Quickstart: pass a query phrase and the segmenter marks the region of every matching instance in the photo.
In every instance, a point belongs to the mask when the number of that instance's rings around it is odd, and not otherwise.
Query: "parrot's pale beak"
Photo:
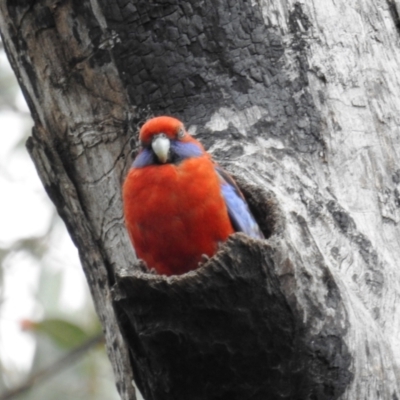
[[[154,136],[154,138],[151,145],[154,152],[161,163],[165,163],[168,161],[170,146],[170,141],[166,136],[165,134],[161,134]]]

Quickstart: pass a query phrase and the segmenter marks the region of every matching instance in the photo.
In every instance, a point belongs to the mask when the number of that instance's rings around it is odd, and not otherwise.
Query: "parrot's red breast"
[[[125,181],[123,189],[124,212],[127,229],[138,257],[145,261],[149,268],[154,268],[158,273],[169,275],[185,273],[198,267],[203,255],[212,256],[217,250],[218,244],[226,240],[235,230],[235,222],[229,209],[239,210],[238,218],[244,222],[242,214],[248,212],[258,232],[262,236],[244,200],[239,199],[237,187],[226,179],[225,173],[215,164],[199,142],[188,134],[179,120],[171,117],[162,116],[151,119],[144,124],[140,132],[142,150],[135,159]]]

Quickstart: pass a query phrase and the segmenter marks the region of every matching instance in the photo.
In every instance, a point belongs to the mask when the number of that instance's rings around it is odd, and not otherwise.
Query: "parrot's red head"
[[[133,167],[139,168],[156,164],[177,163],[187,158],[198,157],[204,154],[204,148],[199,142],[187,133],[182,122],[175,118],[167,116],[159,116],[149,120],[144,124],[140,130],[139,137],[143,149],[134,162]]]
[[[140,140],[143,145],[150,144],[154,136],[163,133],[171,140],[178,138],[182,140],[186,133],[183,123],[177,119],[172,117],[166,116],[159,116],[149,120],[141,127],[139,137]]]

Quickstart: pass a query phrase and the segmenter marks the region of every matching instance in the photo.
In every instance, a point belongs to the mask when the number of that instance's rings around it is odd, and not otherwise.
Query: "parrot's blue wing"
[[[223,197],[227,206],[229,216],[232,224],[235,230],[246,234],[254,238],[264,238],[264,236],[260,229],[251,212],[246,201],[232,177],[220,167],[216,165],[215,169],[220,179],[221,185],[221,189]]]

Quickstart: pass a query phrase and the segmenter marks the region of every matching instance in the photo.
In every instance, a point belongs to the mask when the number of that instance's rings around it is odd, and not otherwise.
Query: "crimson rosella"
[[[219,244],[227,239],[230,234],[240,231],[256,238],[264,238],[244,198],[231,176],[214,162],[199,142],[187,133],[182,123],[177,119],[165,115],[148,120],[142,127],[139,136],[142,148],[134,161],[125,181],[123,189],[124,212],[127,229],[138,257],[145,261],[149,268],[154,268],[159,274],[176,275],[198,268],[203,255],[210,257],[216,253]]]

